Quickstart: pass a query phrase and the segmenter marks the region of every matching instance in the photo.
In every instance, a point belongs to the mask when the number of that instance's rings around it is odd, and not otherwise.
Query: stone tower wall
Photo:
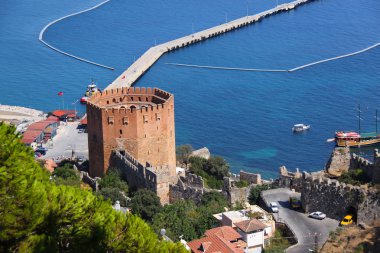
[[[108,90],[94,95],[89,101],[87,106],[88,124],[88,133],[90,160],[90,176],[102,176],[109,167],[112,150],[117,149],[125,149],[136,159],[143,164],[147,162],[152,166],[157,167],[165,165],[171,167],[170,173],[175,176],[175,168],[176,164],[175,149],[174,106],[174,96],[164,91],[154,88],[121,88],[123,89]],[[123,102],[127,101],[131,104],[124,106]],[[134,103],[136,107],[129,106]],[[145,101],[148,105],[143,105]],[[151,106],[149,103],[155,103]]]

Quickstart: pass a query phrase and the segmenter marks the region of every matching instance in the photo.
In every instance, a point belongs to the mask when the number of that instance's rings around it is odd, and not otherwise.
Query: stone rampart
[[[160,199],[162,204],[166,204],[169,203],[169,185],[172,183],[176,183],[176,177],[171,175],[169,166],[165,166],[151,167],[150,164],[146,164],[145,166],[135,159],[134,157],[124,150],[120,151],[118,150],[114,150],[111,157],[110,162],[111,167],[115,167],[120,169],[129,186],[133,188],[146,188],[156,193]]]
[[[96,177],[94,178],[90,177],[90,176],[87,172],[81,171],[80,172],[80,177],[82,181],[90,186],[95,192],[98,191],[99,187],[99,182],[100,178]]]
[[[199,204],[205,191],[204,183],[202,177],[200,176],[194,175],[196,174],[187,173],[185,177],[180,177],[178,180],[177,184],[171,184],[170,187],[170,201],[171,203],[182,199],[188,200],[192,200],[197,204]]]
[[[299,192],[301,190],[302,186],[302,176],[297,167],[296,172],[289,172],[285,166],[281,166],[279,169],[280,177],[279,175],[278,183],[279,187],[283,187],[287,188],[294,189]]]
[[[355,154],[352,154],[351,159],[350,169],[362,169],[366,174],[371,181],[372,182],[376,184],[380,183],[380,155],[377,148],[374,150],[373,163],[368,160],[362,157]]]
[[[347,214],[352,214],[357,217],[357,223],[363,222],[369,224],[376,218],[380,210],[380,201],[379,194],[375,191],[370,191],[360,187],[341,183],[337,180],[331,179],[317,175],[311,175],[307,173],[303,173],[303,185],[301,195],[302,207],[306,213],[316,211],[320,211],[326,213],[327,216],[338,220],[342,219]]]
[[[261,175],[262,174],[258,174],[246,172],[242,170],[240,172],[240,180],[242,180],[246,181],[250,184],[256,184],[260,185],[262,184]]]

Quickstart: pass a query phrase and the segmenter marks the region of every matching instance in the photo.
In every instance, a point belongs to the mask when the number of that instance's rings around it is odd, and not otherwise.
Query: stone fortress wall
[[[160,199],[162,204],[166,204],[169,203],[169,184],[176,184],[176,176],[171,174],[170,167],[166,165],[162,166],[152,167],[148,162],[144,165],[138,161],[130,154],[125,150],[114,150],[112,154],[110,167],[114,167],[119,168],[122,173],[122,175],[127,181],[130,187],[139,189],[140,188],[145,188],[155,192]]]
[[[370,224],[376,219],[380,213],[380,196],[378,191],[368,189],[357,186],[341,183],[337,180],[324,177],[320,175],[316,176],[304,172],[302,178],[303,186],[301,192],[301,196],[302,206],[305,212],[321,211],[325,213],[328,217],[340,220],[347,214],[352,214],[357,217],[357,222]]]

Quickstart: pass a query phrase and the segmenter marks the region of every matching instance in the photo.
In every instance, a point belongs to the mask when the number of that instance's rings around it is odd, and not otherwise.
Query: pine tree
[[[14,134],[16,128],[0,123],[0,246],[0,252],[134,252],[187,252],[182,245],[160,241],[150,227],[139,218],[130,214],[126,215],[112,209],[110,202],[105,201],[100,197],[76,187],[56,184],[50,181],[48,172],[39,166],[34,159],[32,150],[21,143],[19,135]]]

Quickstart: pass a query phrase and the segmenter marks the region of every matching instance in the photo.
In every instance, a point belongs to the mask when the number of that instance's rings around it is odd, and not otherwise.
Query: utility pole
[[[315,238],[314,243],[314,252],[318,252],[318,233],[315,233],[315,237],[314,240]]]
[[[375,115],[376,121],[376,135],[378,132],[378,109],[376,109],[376,117]]]
[[[359,120],[358,118],[359,122],[358,121],[359,125],[358,123],[359,128],[359,131],[358,131],[360,135],[361,129],[361,112],[360,103],[358,106],[358,112]]]

